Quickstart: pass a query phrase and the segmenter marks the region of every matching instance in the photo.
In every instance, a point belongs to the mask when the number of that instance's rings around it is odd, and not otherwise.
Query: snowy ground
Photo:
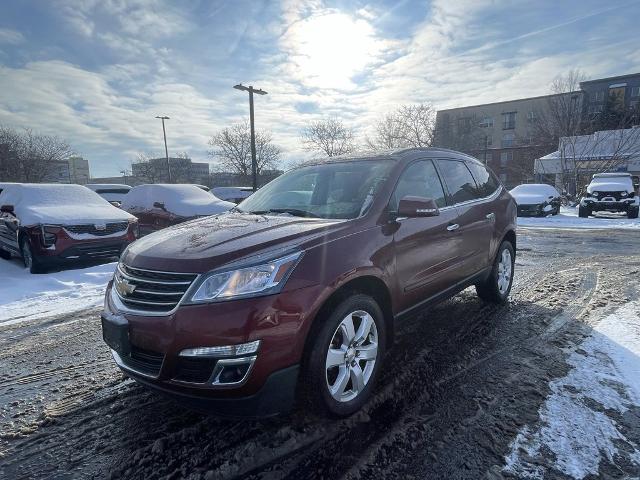
[[[595,217],[583,218],[578,217],[577,207],[561,207],[560,214],[546,217],[518,217],[517,221],[518,226],[530,228],[576,229],[621,229],[640,230],[640,219],[628,219],[625,214],[601,213],[597,213]]]
[[[56,315],[67,314],[99,305],[103,302],[105,288],[115,269],[115,263],[101,265],[52,273],[34,275],[29,273],[19,260],[0,260],[0,327],[30,320],[49,318]]]
[[[595,326],[591,335],[569,355],[568,362],[572,368],[566,376],[553,380],[550,385],[551,392],[539,412],[539,423],[537,427],[527,426],[519,432],[506,459],[505,471],[521,478],[545,478],[545,468],[540,459],[552,451],[554,467],[572,478],[581,479],[590,474],[598,475],[600,464],[604,457],[611,463],[621,456],[621,450],[626,450],[630,460],[640,466],[640,446],[622,432],[616,419],[624,415],[632,408],[640,406],[640,302],[630,302],[614,311]]]

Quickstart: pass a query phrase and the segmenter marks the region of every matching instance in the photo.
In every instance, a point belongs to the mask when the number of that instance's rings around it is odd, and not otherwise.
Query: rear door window
[[[484,166],[474,162],[468,162],[467,165],[473,176],[478,187],[478,193],[480,197],[487,197],[494,193],[498,189],[499,184],[496,178]]]
[[[414,162],[402,173],[390,202],[390,211],[397,211],[399,200],[406,196],[415,196],[434,199],[438,207],[443,208],[446,204],[444,190],[437,172],[432,161],[428,160]]]
[[[451,203],[455,204],[480,198],[485,195],[480,195],[478,187],[471,173],[463,161],[453,160],[438,160],[438,165],[450,195]]]

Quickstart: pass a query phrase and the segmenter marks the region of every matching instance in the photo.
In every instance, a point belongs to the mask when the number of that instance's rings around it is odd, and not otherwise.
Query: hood
[[[551,200],[548,195],[540,193],[517,193],[511,192],[511,194],[519,205],[524,205],[541,204]]]
[[[202,273],[219,267],[234,260],[266,251],[293,247],[313,238],[344,228],[350,222],[343,220],[311,219],[288,216],[268,216],[237,213],[227,213],[222,215],[202,218],[177,225],[148,235],[130,245],[123,257],[125,263],[133,267],[168,271]]]
[[[615,181],[611,179],[607,179],[606,181],[593,181],[588,185],[587,190],[588,193],[593,193],[594,191],[603,192],[618,192],[625,191],[629,193],[633,193],[633,185],[630,179],[624,178]]]
[[[23,226],[42,224],[67,225],[74,225],[123,222],[135,218],[134,216],[112,205],[105,201],[105,205],[81,205],[72,207],[63,205],[47,206],[23,206],[25,205],[16,206],[16,215]]]

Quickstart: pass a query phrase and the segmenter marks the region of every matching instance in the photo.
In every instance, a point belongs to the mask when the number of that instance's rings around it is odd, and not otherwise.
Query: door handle
[[[450,231],[454,231],[458,229],[460,227],[459,224],[451,224],[447,226],[447,230]]]
[[[494,220],[495,218],[495,212],[494,214],[493,212],[488,214],[487,213],[486,218],[489,220]]]

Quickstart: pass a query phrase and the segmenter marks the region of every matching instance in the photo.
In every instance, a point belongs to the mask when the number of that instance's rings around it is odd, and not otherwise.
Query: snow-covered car
[[[110,203],[119,208],[125,195],[131,190],[131,186],[124,184],[87,184],[86,187],[94,191],[99,195],[104,198]]]
[[[579,208],[579,216],[585,218],[594,213],[602,211],[611,212],[625,212],[628,218],[633,219],[638,218],[640,202],[638,195],[634,187],[632,175],[628,173],[601,173],[594,174],[590,183],[586,188],[586,192],[580,201]]]
[[[0,251],[5,259],[13,255],[21,257],[26,267],[34,274],[51,265],[93,259],[108,259],[118,257],[124,248],[138,237],[138,223],[135,217],[115,207],[97,194],[84,186],[60,184],[17,184],[6,186],[0,194]]]
[[[133,187],[129,193],[124,197],[121,208],[137,217],[140,223],[140,233],[144,235],[160,229],[199,217],[220,214],[235,206],[233,203],[222,201],[212,194],[203,190],[197,186],[189,184],[147,184]]]
[[[237,204],[247,198],[253,193],[253,189],[250,187],[214,187],[211,192],[217,197],[223,200],[229,201]]]
[[[545,216],[558,214],[560,210],[561,197],[559,193],[553,186],[546,184],[522,184],[511,190],[510,193],[514,198],[517,204],[517,208],[518,216]]]

